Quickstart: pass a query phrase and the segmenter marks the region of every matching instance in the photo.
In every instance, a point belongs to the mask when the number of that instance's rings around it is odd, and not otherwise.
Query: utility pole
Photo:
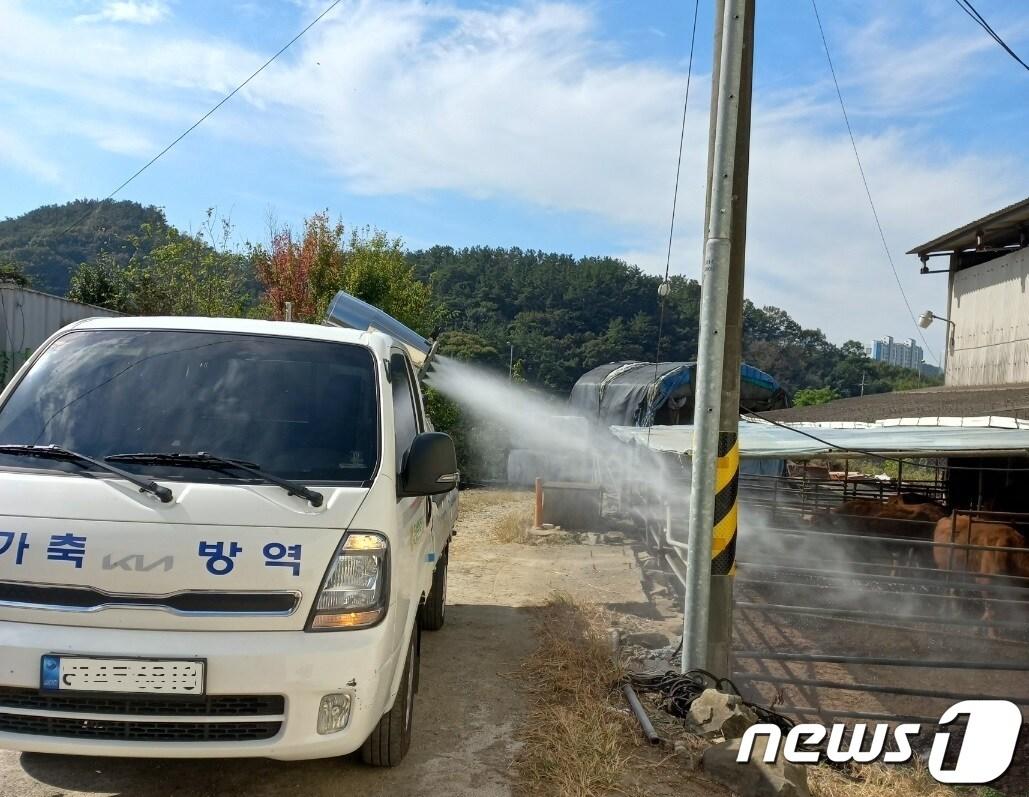
[[[863,371],[862,373],[860,385],[860,395],[862,398],[864,394],[864,390],[866,382],[866,372]]]
[[[720,675],[729,675],[732,626],[732,595],[737,535],[739,460],[738,435],[743,294],[754,34],[754,0],[716,0],[714,61],[709,146],[705,236],[695,408],[682,670],[704,668]]]

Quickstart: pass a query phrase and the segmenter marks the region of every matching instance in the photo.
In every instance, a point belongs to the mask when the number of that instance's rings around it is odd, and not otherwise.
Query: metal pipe
[[[711,200],[706,228],[694,410],[694,439],[684,615],[684,631],[681,669],[684,673],[692,669],[705,669],[707,665],[715,475],[718,446],[725,329],[730,261],[735,148],[744,39],[745,0],[725,0],[722,24],[721,58],[717,84],[710,194]]]
[[[908,600],[920,601],[924,599],[970,601],[968,597],[961,595],[888,591],[873,587],[857,587],[851,586],[846,589],[882,598],[888,603],[896,599],[899,594]],[[828,590],[839,592],[839,586],[831,584],[818,584],[790,581],[743,578],[737,581],[743,587],[750,586],[772,588],[796,588],[800,590]],[[998,603],[1021,606],[1029,606],[1029,595],[1025,595],[1021,600],[977,596],[974,600],[980,602]],[[962,589],[954,589],[955,592],[971,592],[979,593],[983,591],[975,586]],[[938,583],[939,588],[948,588],[948,584]],[[826,579],[839,581],[841,579]],[[1019,590],[1024,594],[1026,590]]]
[[[1007,592],[1013,594],[1025,594],[1025,589],[1029,584],[1021,584],[1018,582],[1029,582],[1026,577],[1002,576],[989,576],[978,574],[959,573],[963,578],[950,580],[932,579],[923,579],[910,576],[897,576],[886,573],[862,572],[839,570],[828,570],[823,567],[806,567],[768,562],[763,563],[744,561],[738,564],[748,570],[765,570],[808,574],[824,578],[838,577],[842,579],[865,580],[873,580],[903,584],[927,585],[945,587],[961,584],[982,592]],[[895,569],[901,569],[935,573],[939,571],[920,568],[897,565]],[[876,565],[868,563],[861,566],[890,567],[890,564]],[[993,584],[994,578],[1005,583]],[[979,579],[985,579],[986,583],[978,584]],[[817,560],[810,560],[816,564]]]
[[[733,673],[733,680],[781,684],[847,691],[852,691],[944,699],[953,701],[968,700],[1007,700],[1018,705],[1029,706],[1029,696],[1014,697],[1008,696],[994,696],[936,690],[873,684],[851,683],[817,679],[794,678],[789,676],[775,676],[758,673]]]
[[[836,537],[908,545],[918,545],[933,548],[954,548],[970,550],[998,551],[1020,553],[1029,553],[1029,548],[1018,548],[1006,546],[988,546],[965,543],[948,543],[916,538],[898,537],[889,537],[857,533],[824,531],[818,530],[795,530],[775,528],[769,528],[762,530],[766,533],[770,532],[793,536],[813,536]]]
[[[672,512],[670,503],[665,503],[665,528],[664,541],[678,553],[685,555],[688,549],[687,545],[676,539],[672,533]]]
[[[534,528],[538,529],[542,527],[544,514],[544,503],[543,482],[542,478],[537,477],[534,482],[535,492],[534,517]]]
[[[657,745],[662,741],[655,730],[649,717],[630,684],[627,683],[623,685],[622,690],[630,708],[635,716],[648,743],[652,745]]]
[[[813,663],[851,664],[874,666],[907,667],[934,669],[954,669],[1029,672],[1029,662],[1014,663],[1010,662],[915,659],[859,656],[831,654],[781,652],[742,650],[733,653],[735,659],[755,659],[765,661],[779,661]]]
[[[841,609],[747,602],[737,602],[737,608],[746,609],[762,612],[825,617],[841,617],[866,618],[871,622],[878,620],[886,620],[925,624],[939,624],[951,626],[965,626],[984,627],[984,622],[980,619],[971,619],[935,617],[928,615],[908,615],[899,617],[895,614],[887,615],[854,609]],[[1025,629],[1025,623],[1016,621],[990,621],[989,627],[1002,628]],[[899,627],[898,630],[908,630]]]

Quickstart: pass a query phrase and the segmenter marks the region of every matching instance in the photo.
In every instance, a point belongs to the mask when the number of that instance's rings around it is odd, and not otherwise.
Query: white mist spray
[[[688,474],[673,458],[656,456],[647,450],[619,441],[604,427],[591,421],[569,418],[565,404],[544,399],[525,386],[510,382],[507,378],[487,369],[443,357],[435,359],[426,380],[431,387],[454,401],[474,417],[507,432],[515,448],[531,450],[555,459],[576,455],[592,457],[598,479],[608,488],[622,489],[628,482],[641,485],[647,498],[649,516],[663,519],[665,503],[676,504],[675,516],[680,516],[689,492]]]

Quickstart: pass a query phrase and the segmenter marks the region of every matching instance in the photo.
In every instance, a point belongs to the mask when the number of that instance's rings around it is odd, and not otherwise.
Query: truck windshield
[[[378,456],[378,408],[373,354],[367,349],[353,345],[284,337],[166,330],[88,330],[72,332],[54,342],[32,367],[0,409],[0,444],[56,445],[102,461],[108,455],[130,452],[209,453],[258,464],[263,472],[299,482],[367,482],[374,474]],[[261,481],[248,472],[190,467],[172,462],[121,462],[123,469],[162,478],[198,481]],[[83,466],[46,458],[0,455],[0,467],[29,467],[81,471]]]

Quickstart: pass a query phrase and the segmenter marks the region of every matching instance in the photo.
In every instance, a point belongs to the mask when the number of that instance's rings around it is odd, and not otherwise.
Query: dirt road
[[[530,606],[541,603],[555,588],[598,603],[645,604],[638,571],[627,545],[535,546],[497,543],[492,535],[497,520],[516,507],[525,507],[528,498],[513,496],[503,501],[468,500],[453,544],[447,625],[442,631],[424,635],[420,691],[417,700],[412,749],[402,766],[392,770],[372,770],[354,758],[288,763],[260,760],[212,760],[178,761],[61,757],[0,751],[0,794],[4,797],[54,797],[58,795],[118,795],[142,797],[228,795],[335,795],[343,792],[365,795],[510,795],[509,767],[517,747],[514,735],[527,706],[514,673],[534,646]]]

